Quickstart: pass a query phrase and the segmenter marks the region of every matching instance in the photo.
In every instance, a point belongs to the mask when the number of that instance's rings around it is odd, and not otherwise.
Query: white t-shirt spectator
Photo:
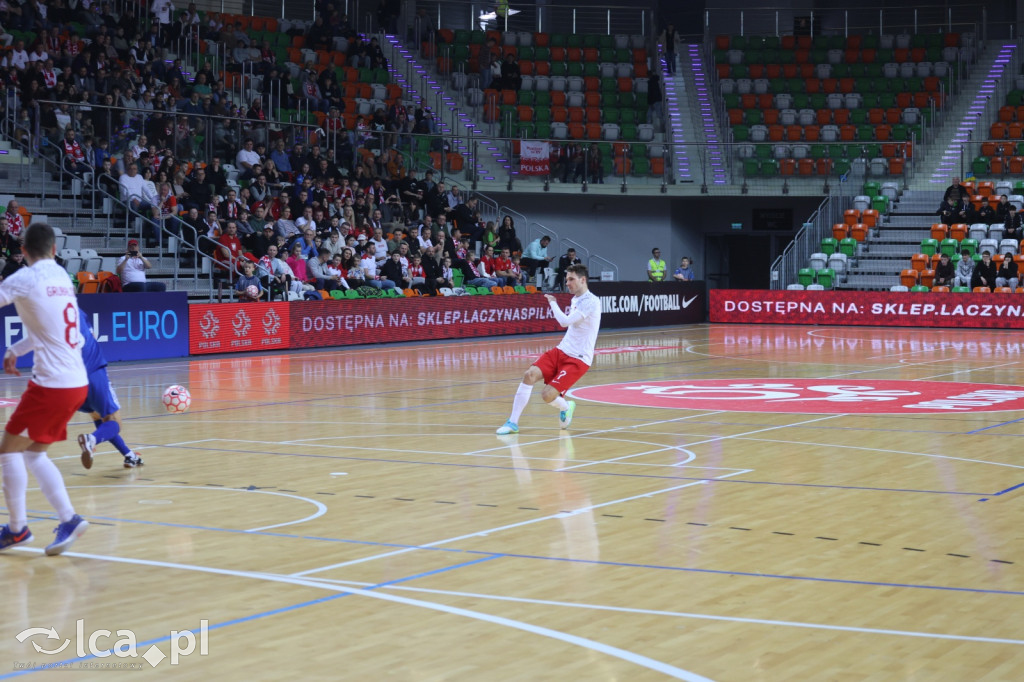
[[[376,259],[365,253],[360,262],[360,264],[363,270],[365,279],[370,280],[375,279],[378,271]]]
[[[12,66],[20,70],[24,70],[29,62],[29,55],[27,51],[23,49],[21,50],[12,49],[5,61],[6,61],[8,66]]]
[[[137,174],[133,177],[126,173],[121,175],[118,181],[121,189],[121,199],[125,201],[133,199],[137,199],[141,201],[147,201],[146,196],[146,181],[142,176]]]
[[[152,7],[152,11],[158,20],[160,24],[166,25],[171,23],[174,10],[174,4],[169,0],[155,0]]]
[[[143,260],[139,257],[129,257],[125,254],[120,257],[117,264],[126,263],[120,278],[124,284],[133,283],[142,283],[147,282],[145,272],[146,268]]]
[[[239,168],[245,169],[252,165],[260,163],[260,158],[258,153],[252,150],[247,150],[243,148],[236,154],[236,162]],[[250,165],[248,166],[242,165],[244,163]]]

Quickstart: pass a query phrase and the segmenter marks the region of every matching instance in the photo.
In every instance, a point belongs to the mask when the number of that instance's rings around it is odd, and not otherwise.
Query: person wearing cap
[[[274,233],[274,227],[272,223],[265,223],[260,231],[253,237],[252,244],[252,250],[255,256],[260,257],[266,255],[270,246],[277,244],[277,239]]]
[[[360,232],[355,237],[355,253],[360,257],[366,252],[367,248],[367,237],[364,233]],[[376,265],[376,257],[374,260]]]
[[[126,253],[119,258],[116,267],[116,273],[121,280],[123,292],[161,292],[166,290],[165,284],[161,282],[148,282],[146,276],[146,270],[152,267],[150,261],[140,253],[138,240],[130,239],[127,243]]]

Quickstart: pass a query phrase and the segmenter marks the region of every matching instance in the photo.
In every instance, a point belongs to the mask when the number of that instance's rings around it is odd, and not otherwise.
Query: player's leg
[[[9,523],[0,528],[0,551],[18,545],[30,542],[33,537],[27,525],[26,497],[27,485],[27,470],[21,452],[24,448],[31,444],[31,440],[25,437],[15,435],[5,431],[0,444],[0,472],[5,503],[9,514]]]
[[[116,394],[103,367],[89,374],[89,390],[86,402],[82,409],[91,410],[96,430],[91,434],[82,434],[77,438],[82,451],[81,457],[83,465],[88,470],[91,466],[95,448],[98,444],[109,441],[123,456],[125,469],[143,465],[142,458],[130,450],[120,436],[121,424],[119,413],[120,406]]]
[[[536,364],[530,366],[525,373],[523,379],[516,392],[513,402],[513,407],[509,418],[504,425],[497,429],[497,435],[506,435],[518,432],[518,421],[528,403],[531,396],[534,384],[544,379],[543,371]]]

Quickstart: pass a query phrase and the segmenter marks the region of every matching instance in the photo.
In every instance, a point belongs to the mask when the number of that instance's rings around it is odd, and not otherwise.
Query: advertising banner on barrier
[[[560,327],[553,317],[549,304],[541,294],[446,297],[418,297],[399,300],[370,300],[297,302],[292,304],[291,339],[293,348],[425,340],[558,331]],[[572,296],[558,293],[558,301],[567,309]]]
[[[192,354],[198,354],[285,349],[290,347],[289,340],[290,309],[288,303],[227,303],[223,304],[194,304],[189,307],[190,329],[189,347]]]
[[[703,323],[706,318],[706,290],[704,281],[683,282],[671,281],[654,283],[650,282],[617,282],[611,283],[594,281],[589,284],[590,290],[600,298],[602,306],[602,328],[614,328]]]
[[[143,294],[91,294],[78,296],[79,308],[88,316],[94,333],[108,362],[187,356],[189,351],[188,336],[188,312],[187,295],[183,292],[158,292]],[[0,317],[3,321],[3,350],[22,338],[22,325],[13,305],[0,308]],[[26,367],[32,364],[31,353],[19,359],[19,366]]]
[[[723,290],[710,290],[710,322],[760,324],[805,324],[969,328],[1003,328],[1024,329],[1024,297],[1014,294],[930,293],[832,291]]]

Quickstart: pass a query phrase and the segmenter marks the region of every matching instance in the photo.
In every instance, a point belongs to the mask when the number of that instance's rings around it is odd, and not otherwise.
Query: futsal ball
[[[249,297],[253,298],[257,298],[259,295],[259,289],[254,285],[249,285],[246,289],[246,293]]]
[[[185,387],[178,385],[172,385],[165,390],[162,396],[162,402],[166,410],[171,413],[183,413],[187,411],[191,404],[191,396],[189,392]]]

